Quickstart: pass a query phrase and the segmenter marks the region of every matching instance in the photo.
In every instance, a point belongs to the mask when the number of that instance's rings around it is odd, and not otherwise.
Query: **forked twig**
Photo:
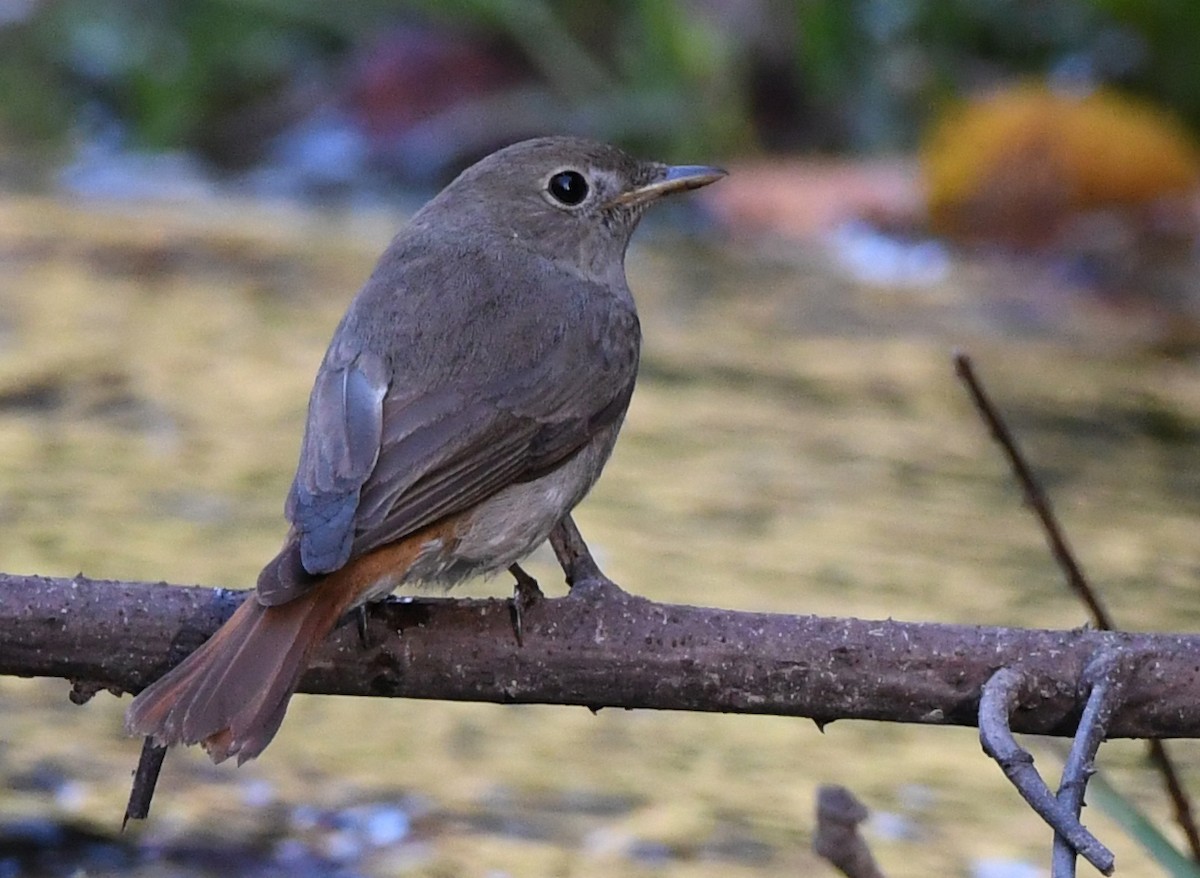
[[[1040,523],[1054,557],[1070,586],[1089,609],[1094,626],[1101,630],[1115,630],[1115,621],[1086,577],[1067,540],[1045,493],[1003,419],[989,398],[975,372],[971,358],[966,353],[956,352],[954,358],[956,372],[965,385],[977,410],[1006,456],[1027,501]],[[1190,800],[1164,742],[1158,739],[1147,741],[1151,762],[1159,769],[1178,824],[1186,837],[1193,861],[1200,862],[1200,834],[1193,813]]]
[[[1090,663],[1085,675],[1091,686],[1088,699],[1062,773],[1057,799],[1078,821],[1084,802],[1084,794],[1089,779],[1094,772],[1094,760],[1100,745],[1104,740],[1110,719],[1124,699],[1125,676],[1120,653],[1106,649]],[[1075,878],[1076,852],[1066,838],[1056,832],[1052,854],[1052,878]]]
[[[1006,776],[1029,805],[1076,851],[1105,875],[1111,875],[1115,864],[1112,852],[1089,832],[1067,806],[1056,798],[1035,768],[1033,756],[1016,742],[1010,727],[1010,716],[1017,706],[1025,675],[1013,668],[1005,667],[999,669],[983,687],[979,710],[979,724],[980,738],[984,751],[998,763]]]

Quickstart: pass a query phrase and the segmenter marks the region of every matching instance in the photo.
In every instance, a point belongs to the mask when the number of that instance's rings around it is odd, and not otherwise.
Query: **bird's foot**
[[[601,571],[569,514],[551,531],[550,542],[563,569],[570,592],[569,597],[580,597],[590,600],[615,599],[621,597],[629,597],[627,593]]]
[[[514,563],[508,569],[515,578],[513,596],[511,600],[512,616],[512,623],[515,637],[519,647],[524,646],[523,617],[524,611],[541,599],[543,595],[535,578],[526,573],[519,565]]]
[[[368,632],[368,605],[365,603],[358,606],[351,611],[353,615],[355,625],[361,647],[365,650],[369,650],[372,644]]]
[[[591,601],[605,601],[631,598],[630,594],[598,570],[593,573],[572,583],[568,598],[581,599]]]

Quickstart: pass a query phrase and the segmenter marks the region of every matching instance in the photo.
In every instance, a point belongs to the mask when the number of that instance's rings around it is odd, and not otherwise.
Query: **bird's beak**
[[[649,183],[620,194],[609,202],[609,206],[632,206],[647,203],[669,194],[695,189],[708,185],[726,176],[727,172],[721,169],[707,166],[663,166],[659,175]]]

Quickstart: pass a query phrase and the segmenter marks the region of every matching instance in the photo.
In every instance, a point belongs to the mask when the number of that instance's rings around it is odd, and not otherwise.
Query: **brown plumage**
[[[202,743],[215,760],[256,757],[274,736],[313,651],[346,611],[406,583],[453,584],[469,576],[503,570],[531,552],[589,491],[610,454],[633,391],[641,334],[623,263],[627,243],[645,207],[660,196],[714,182],[723,171],[636,161],[615,148],[575,138],[544,138],[510,146],[470,167],[419,212],[392,242],[337,328],[314,382],[300,458],[285,510],[292,527],[281,551],[260,573],[256,590],[207,643],[135,699],[127,712],[126,728],[165,745]]]
[[[216,763],[236,755],[239,764],[257,756],[279,730],[287,705],[313,652],[338,622],[373,586],[393,572],[406,570],[425,547],[436,541],[451,539],[454,521],[447,521],[351,562],[296,599],[272,608],[262,604],[252,592],[218,631],[188,657],[139,696],[129,709],[126,720],[129,729],[154,736],[160,743],[199,742]]]

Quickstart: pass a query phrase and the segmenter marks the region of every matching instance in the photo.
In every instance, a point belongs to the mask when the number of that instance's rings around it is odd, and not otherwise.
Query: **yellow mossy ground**
[[[605,569],[627,588],[655,599],[762,610],[1069,628],[1085,617],[1063,585],[1001,462],[952,375],[949,349],[968,345],[1048,484],[1076,547],[1121,621],[1133,629],[1195,629],[1199,623],[1195,429],[1200,422],[1200,391],[1191,362],[1126,358],[978,329],[979,275],[953,271],[943,283],[913,292],[885,290],[849,282],[819,250],[772,260],[738,246],[712,252],[678,242],[656,250],[648,234],[630,251],[629,270],[646,331],[643,374],[614,459],[577,518]],[[283,537],[282,502],[295,462],[311,378],[340,313],[399,221],[229,204],[155,209],[8,199],[0,202],[0,488],[0,556],[6,571],[248,585]],[[1045,863],[1051,836],[982,754],[973,730],[836,722],[821,735],[811,723],[783,718],[441,703],[299,696],[272,747],[254,764],[213,768],[195,749],[171,755],[149,825],[132,829],[150,844],[172,835],[273,838],[295,807],[333,808],[406,793],[425,801],[423,866],[380,863],[361,874],[685,877],[824,874],[809,850],[816,786],[841,782],[890,817],[867,830],[889,876],[964,875],[983,856]],[[139,747],[121,732],[122,701],[102,693],[82,709],[69,704],[65,681],[0,679],[0,740],[4,741],[0,818],[48,812],[116,830]],[[1135,743],[1106,744],[1099,764],[1166,826],[1166,810]],[[1115,847],[1122,876],[1146,878],[1160,873],[1099,811],[1088,810],[1087,824]],[[765,844],[769,862],[712,859],[710,846],[733,834]],[[70,779],[69,797],[12,782],[39,765]],[[616,813],[571,812],[563,803],[588,794],[629,799]],[[670,860],[647,865],[626,853],[633,841],[662,846]],[[552,562],[541,556],[530,567],[550,593],[564,588]],[[511,822],[548,827],[532,838],[486,829]],[[474,583],[456,594],[504,594],[507,581]],[[1200,773],[1196,748],[1178,747],[1189,781]],[[1053,771],[1056,759],[1039,749],[1039,766]]]

